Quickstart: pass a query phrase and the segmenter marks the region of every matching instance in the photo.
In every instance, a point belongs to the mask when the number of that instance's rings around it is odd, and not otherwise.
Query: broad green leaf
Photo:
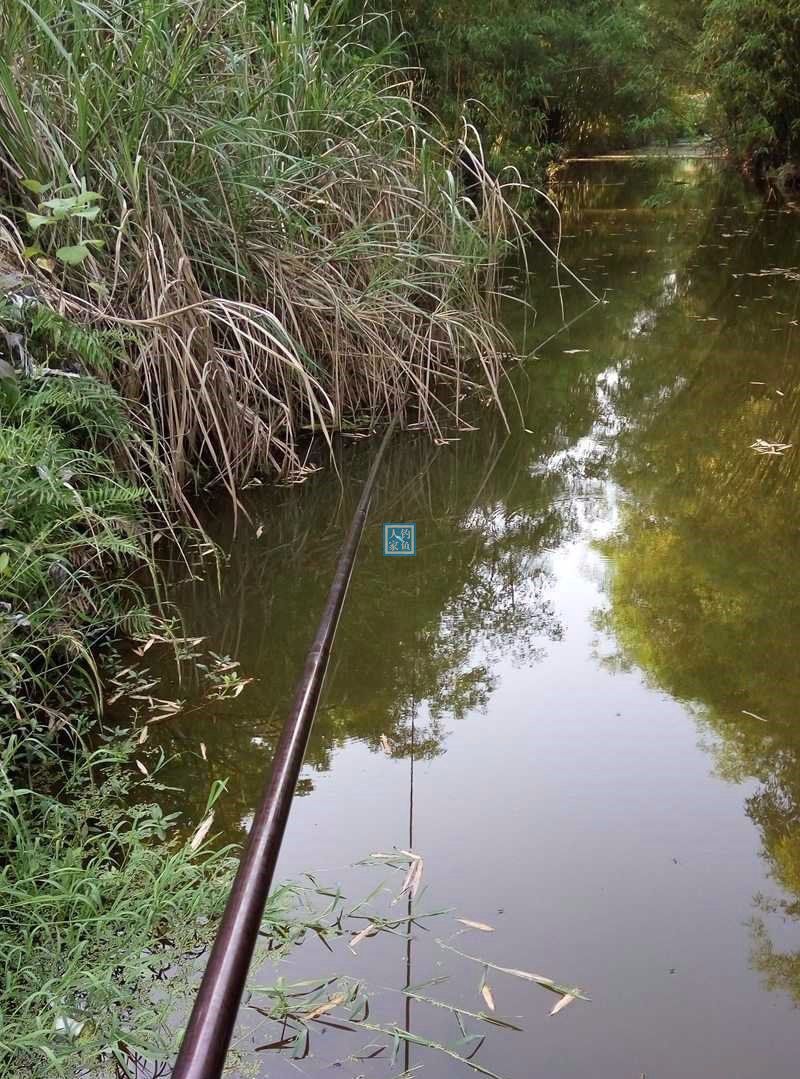
[[[58,215],[68,214],[72,211],[85,208],[91,203],[102,198],[98,193],[91,191],[85,191],[77,195],[64,197],[56,197],[39,204],[51,210]]]
[[[40,203],[40,208],[46,208],[52,211],[54,215],[62,217],[75,208],[77,204],[77,196],[72,196],[63,198],[56,197]]]
[[[74,218],[79,218],[87,220],[93,220],[98,216],[101,211],[99,206],[92,206],[81,210],[77,210],[69,215]]]
[[[21,185],[26,189],[36,194],[40,194],[46,192],[52,185],[51,183],[43,184],[37,180],[30,178],[21,179]]]
[[[33,231],[44,225],[48,225],[53,223],[53,218],[39,214],[30,212],[26,212],[26,218],[29,226]]]
[[[90,253],[89,248],[83,243],[75,245],[60,247],[56,252],[57,259],[66,265],[75,266],[83,262]]]
[[[42,248],[37,244],[33,244],[23,248],[23,255],[27,258],[32,259],[39,255],[43,254]]]

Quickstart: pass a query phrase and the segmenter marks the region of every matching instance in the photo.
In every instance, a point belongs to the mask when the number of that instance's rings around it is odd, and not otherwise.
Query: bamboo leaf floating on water
[[[782,456],[786,450],[792,448],[792,444],[786,444],[778,442],[770,442],[759,438],[749,447],[759,454],[765,455]]]
[[[493,932],[495,931],[493,927],[483,923],[463,918],[458,918],[457,921],[468,927],[484,932]]]
[[[488,984],[484,984],[481,991],[483,997],[490,1011],[495,1011],[495,1005],[492,990]]]
[[[207,835],[213,823],[215,811],[211,810],[200,824],[197,829],[190,843],[190,850],[195,851],[200,847]]]
[[[398,896],[398,900],[404,893],[408,892],[412,899],[415,898],[420,886],[421,882],[424,864],[422,856],[410,851],[403,850],[399,853],[406,855],[411,861],[408,871]]]
[[[369,936],[378,932],[378,929],[374,923],[370,922],[367,926],[353,937],[348,944],[351,950],[355,951],[355,948],[358,944]]]
[[[509,968],[501,966],[463,952],[442,940],[437,938],[435,942],[442,948],[464,958],[501,973],[534,983],[561,996],[571,995],[576,998],[589,1002],[591,998],[586,995],[579,987],[568,987],[555,982],[554,980],[541,975],[514,968]]]
[[[742,709],[742,714],[746,715],[757,720],[761,722],[768,722],[765,718],[747,710]]]
[[[489,1079],[504,1079],[506,1078],[482,1066],[469,1057],[463,1056],[447,1045],[415,1035],[408,1031],[394,1025],[384,1027],[378,1024],[358,1023],[356,1026],[392,1037],[395,1046],[399,1046],[400,1041],[426,1048],[430,1048],[442,1053],[463,1064]]]
[[[483,1012],[476,1012],[419,994],[413,990],[405,989],[403,994],[418,1002],[449,1011],[458,1018],[464,1016],[517,1032],[522,1032],[522,1028],[508,1019]],[[434,981],[444,981],[448,979],[437,979]]]
[[[565,995],[555,1004],[550,1013],[550,1016],[554,1016],[573,1002],[577,997],[573,994],[570,993]]]
[[[323,1004],[318,1006],[303,1017],[307,1022],[313,1020],[331,1011],[343,1003],[347,998],[346,994],[340,993],[331,998]]]

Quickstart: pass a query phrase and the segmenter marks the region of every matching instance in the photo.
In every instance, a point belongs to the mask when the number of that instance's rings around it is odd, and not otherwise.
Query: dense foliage
[[[424,94],[452,125],[457,123],[463,109],[484,137],[487,152],[499,161],[511,158],[526,169],[551,152],[555,144],[594,146],[674,137],[683,127],[676,95],[676,79],[667,77],[661,57],[665,37],[674,23],[666,10],[657,22],[655,7],[628,0],[612,5],[595,0],[573,0],[559,5],[519,0],[499,0],[487,6],[459,0],[433,5],[415,0],[402,0],[396,5],[424,73]]]
[[[739,157],[760,166],[780,164],[796,156],[800,148],[800,2],[793,0],[711,0],[707,7],[703,32],[699,45],[699,56],[710,93],[710,113],[715,127]]]
[[[165,816],[130,766],[136,747],[120,730],[105,731],[96,721],[102,705],[98,650],[116,636],[148,634],[155,624],[144,588],[153,569],[148,551],[145,491],[130,480],[120,462],[134,435],[118,393],[87,369],[110,370],[119,359],[121,339],[76,326],[14,286],[20,277],[5,275],[12,285],[0,306],[0,856],[0,944],[6,968],[0,992],[0,1063],[5,1073],[33,1078],[75,1074],[90,1059],[101,1074],[122,1074],[137,1054],[166,1055],[173,1039],[167,1022],[179,986],[163,976],[203,943],[224,897],[230,870],[225,857],[173,837],[176,818]]]
[[[495,163],[513,161],[530,173],[559,147],[592,147],[666,141],[683,134],[711,131],[739,158],[773,165],[790,159],[798,151],[799,7],[797,0],[644,0],[623,0],[612,5],[596,0],[570,0],[561,4],[500,0],[484,6],[458,0],[432,5],[416,0],[396,0],[395,9],[408,34],[408,47],[422,69],[423,94],[454,131],[467,118],[484,137],[486,151]]]
[[[179,994],[190,993],[179,964],[207,944],[227,891],[232,866],[227,856],[174,837],[175,817],[166,816],[152,801],[152,791],[137,791],[129,769],[122,769],[132,749],[124,742],[89,755],[79,752],[58,765],[52,758],[53,779],[61,780],[57,796],[14,778],[14,759],[19,745],[12,738],[0,757],[0,883],[3,899],[0,915],[0,937],[5,975],[0,986],[0,1062],[4,1074],[33,1079],[81,1075],[89,1062],[95,1076],[135,1075],[138,1059],[162,1059],[172,1053],[175,1034],[169,1022]]]

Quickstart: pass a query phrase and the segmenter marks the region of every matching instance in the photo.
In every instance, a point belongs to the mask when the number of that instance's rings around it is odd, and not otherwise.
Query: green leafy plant
[[[14,329],[13,338],[24,351],[28,375],[5,360],[0,386],[0,469],[4,478],[0,493],[0,726],[8,731],[30,723],[57,730],[75,708],[89,702],[98,711],[102,694],[94,650],[103,641],[121,634],[135,635],[147,632],[153,623],[142,579],[134,579],[132,570],[153,571],[146,543],[145,490],[126,479],[117,462],[131,431],[120,398],[110,386],[87,374],[68,369],[88,357],[97,365],[111,362],[105,341],[30,303],[23,312],[8,304],[0,310],[0,324]],[[63,366],[52,368],[54,347]]]
[[[65,231],[70,224],[96,221],[101,212],[98,201],[101,197],[97,192],[87,190],[83,181],[77,194],[49,198],[38,203],[37,212],[27,211],[25,215],[28,226],[32,233],[38,234],[42,231],[56,233]],[[55,251],[55,258],[66,266],[79,266],[90,254],[92,249],[98,250],[103,247],[103,240],[85,236],[81,227],[79,242],[58,246]],[[24,254],[35,261],[39,267],[52,272],[53,264],[38,242],[24,249]],[[22,186],[37,194],[45,192],[50,186],[35,180],[22,180]],[[58,228],[63,225],[64,230]]]
[[[13,737],[0,754],[0,878],[4,899],[0,913],[0,947],[5,958],[5,976],[0,987],[0,1060],[6,1073],[33,1079],[73,1076],[90,1063],[95,1075],[126,1075],[138,1056],[164,1057],[173,1049],[174,1033],[169,1020],[176,1001],[190,994],[187,959],[207,944],[226,894],[232,868],[228,850],[216,851],[206,843],[177,839],[174,816],[164,816],[158,806],[141,798],[148,790],[122,768],[132,751],[127,743],[66,759],[60,766],[51,758],[59,784],[59,797],[33,789],[13,778],[20,745]],[[221,789],[217,785],[209,797],[209,812]]]

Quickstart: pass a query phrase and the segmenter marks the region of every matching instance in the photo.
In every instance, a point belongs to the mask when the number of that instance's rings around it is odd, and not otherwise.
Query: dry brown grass
[[[420,120],[409,77],[360,45],[361,24],[337,25],[336,5],[283,5],[271,26],[259,25],[242,4],[227,6],[216,0],[185,0],[164,8],[144,3],[135,14],[109,0],[61,7],[50,0],[8,0],[0,17],[0,166],[16,209],[36,212],[39,201],[89,188],[101,195],[96,220],[73,214],[28,236],[19,212],[17,244],[37,239],[45,254],[27,260],[28,269],[59,306],[99,324],[122,327],[129,336],[129,363],[115,377],[153,432],[148,448],[174,498],[197,482],[222,481],[233,494],[253,474],[301,475],[307,433],[370,426],[396,411],[435,434],[460,423],[459,401],[476,387],[497,398],[508,343],[497,326],[496,270],[505,245],[521,229],[501,183],[486,178],[480,216],[463,197],[450,168],[452,155]],[[101,238],[77,267],[64,268],[52,256],[57,247]],[[52,185],[45,194],[30,194],[23,181]]]

